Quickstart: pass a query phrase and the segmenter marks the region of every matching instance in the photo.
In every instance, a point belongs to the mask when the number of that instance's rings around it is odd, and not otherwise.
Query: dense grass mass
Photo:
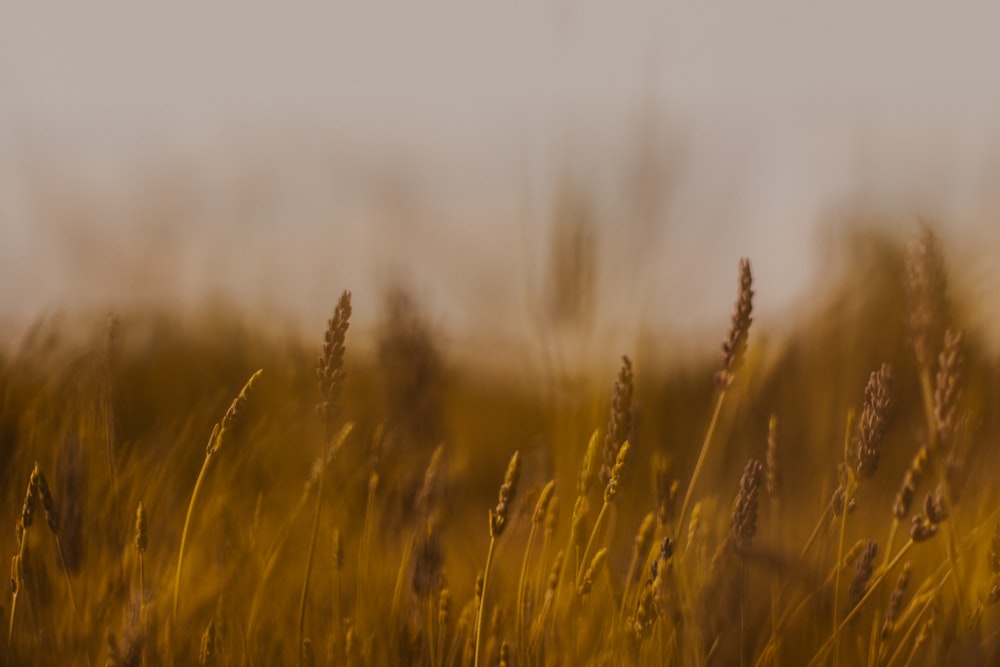
[[[345,292],[326,330],[308,344],[223,317],[208,317],[198,326],[161,316],[119,315],[102,327],[44,321],[0,359],[0,514],[11,528],[0,533],[0,552],[11,556],[11,594],[0,603],[6,665],[389,665],[900,665],[997,664],[1000,645],[1000,494],[994,481],[1000,372],[974,331],[961,332],[970,306],[948,291],[937,240],[925,229],[911,245],[873,237],[858,253],[852,271],[779,341],[753,311],[752,264],[740,263],[731,326],[696,359],[664,359],[647,350],[624,350],[615,376],[552,367],[519,384],[455,362],[410,300],[396,293],[383,304],[353,303]],[[382,325],[372,332],[350,328],[351,309],[386,309]]]

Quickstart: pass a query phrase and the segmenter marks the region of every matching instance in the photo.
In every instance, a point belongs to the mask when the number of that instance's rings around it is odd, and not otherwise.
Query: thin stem
[[[580,586],[587,567],[589,556],[606,515],[610,504],[606,501],[602,503],[602,507],[595,522],[582,556],[575,581],[576,587]]]
[[[476,615],[475,640],[474,667],[479,667],[480,663],[482,626],[483,618],[488,590],[489,577],[496,546],[496,537],[491,537],[484,571],[482,589],[478,611]]]
[[[29,530],[26,527],[21,534],[20,544],[17,556],[17,571],[16,576],[17,582],[17,587],[12,594],[12,598],[9,622],[7,645],[8,650],[7,657],[7,664],[9,664],[12,653],[12,642],[14,623],[18,597],[24,585],[21,567],[29,534]],[[12,577],[16,574],[12,572]]]
[[[526,640],[525,603],[527,584],[527,573],[532,547],[537,530],[537,524],[532,522],[525,551],[520,574],[517,592],[516,615],[517,648],[521,656],[521,662],[526,664]]]
[[[139,616],[144,638],[148,636],[148,630],[145,609],[144,573],[144,560],[141,550],[138,554],[139,582]],[[145,665],[145,653],[143,650],[142,660],[142,664]]]
[[[740,621],[740,663],[741,667],[745,667],[747,663],[749,650],[749,635],[747,625],[747,620],[749,615],[748,604],[748,570],[745,558],[741,558],[741,594],[740,612],[741,616]]]
[[[885,545],[882,567],[885,568],[889,561],[894,544],[895,537],[898,531],[899,523],[899,519],[895,516],[894,516],[891,523],[889,533]]]
[[[219,434],[219,425],[216,424],[211,437],[204,461],[196,481],[189,503],[183,527],[175,578],[171,620],[176,623],[179,601],[179,593],[182,579],[183,561],[191,520],[193,516],[195,504],[214,453],[213,445]]]
[[[684,522],[686,518],[695,488],[703,468],[717,423],[726,394],[726,389],[722,389],[719,393],[711,419],[690,481],[686,491],[680,514],[677,521],[677,531],[683,530]]]
[[[810,666],[817,664],[833,646],[842,630],[858,615],[865,604],[872,596],[887,575],[901,560],[915,543],[911,538],[900,550],[887,567],[878,574],[869,586],[867,591],[841,622],[832,635],[820,648],[808,664]]]
[[[57,534],[53,534],[56,544],[70,600],[75,620],[78,630],[82,630],[83,626],[75,599],[67,565],[65,560],[64,551],[62,547],[61,542]],[[88,665],[91,664],[89,652],[85,656]]]
[[[304,580],[300,600],[298,627],[298,633],[297,650],[299,658],[298,663],[302,666],[302,649],[304,638],[304,630],[307,598],[315,552],[322,502],[323,480],[324,475],[321,474],[318,481],[316,505]]]
[[[837,564],[841,563],[843,558],[847,518],[850,507],[850,501],[856,487],[856,482],[850,464],[849,447],[853,417],[853,411],[848,411],[844,440],[844,463],[847,480],[843,490],[842,512],[840,518],[840,528],[838,541]],[[833,637],[837,636],[840,596],[841,568],[837,567],[836,574],[834,592],[833,623]],[[834,664],[839,666],[839,642],[834,642]]]

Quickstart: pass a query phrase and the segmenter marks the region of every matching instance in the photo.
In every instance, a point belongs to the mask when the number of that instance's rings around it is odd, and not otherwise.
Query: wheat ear
[[[482,587],[476,619],[475,632],[474,667],[479,667],[481,656],[482,624],[488,588],[489,576],[493,562],[497,540],[504,530],[510,518],[511,505],[516,495],[520,474],[521,461],[519,451],[515,451],[509,462],[504,480],[500,488],[496,508],[489,511],[489,528],[491,538],[484,570]]]
[[[258,369],[248,380],[225,414],[221,422],[215,424],[206,449],[206,455],[192,492],[185,518],[179,550],[174,587],[174,592],[171,618],[176,622],[180,596],[179,597],[185,548],[196,501],[213,457],[222,446],[227,429],[231,428],[239,417],[247,401],[248,395],[257,379],[263,371]]]
[[[715,376],[716,385],[719,389],[713,413],[685,494],[677,524],[678,530],[682,530],[695,489],[706,460],[728,388],[732,384],[736,371],[742,366],[747,344],[749,329],[752,322],[752,304],[753,296],[751,267],[748,259],[742,258],[739,267],[739,290],[729,334],[722,347],[722,368]]]

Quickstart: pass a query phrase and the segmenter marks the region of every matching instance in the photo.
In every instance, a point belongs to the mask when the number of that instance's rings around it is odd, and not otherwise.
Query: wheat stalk
[[[474,638],[474,667],[479,667],[481,656],[482,625],[488,589],[489,577],[493,563],[497,539],[504,531],[510,518],[511,506],[516,495],[520,475],[521,461],[519,451],[515,451],[509,462],[503,482],[499,489],[498,502],[495,508],[489,511],[489,530],[491,538],[484,569],[481,593],[479,599],[478,610],[476,614]]]
[[[259,370],[252,374],[225,414],[222,420],[215,425],[206,448],[206,454],[190,498],[184,522],[176,570],[171,618],[176,622],[179,605],[183,566],[183,562],[188,535],[196,501],[210,465],[214,457],[224,443],[226,431],[232,427],[240,416],[247,401],[249,393],[263,370]]]

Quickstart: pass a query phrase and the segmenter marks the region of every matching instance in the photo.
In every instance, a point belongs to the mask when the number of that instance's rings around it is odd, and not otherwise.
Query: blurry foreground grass
[[[771,342],[768,322],[752,321],[751,267],[742,267],[738,304],[720,363],[711,344],[701,359],[675,363],[629,354],[615,377],[557,380],[539,375],[527,386],[497,381],[453,363],[404,296],[391,297],[382,329],[366,334],[350,330],[347,294],[338,307],[322,347],[263,333],[221,317],[192,328],[163,317],[131,317],[85,333],[64,323],[44,322],[0,361],[0,514],[11,528],[0,532],[0,552],[11,557],[11,593],[0,604],[6,665],[225,665],[859,664],[870,665],[996,664],[1000,648],[1000,492],[994,482],[1000,372],[956,314],[969,304],[949,304],[934,238],[927,233],[908,251],[885,239],[866,248],[847,277],[781,344]],[[367,355],[353,354],[355,335],[370,336]]]

